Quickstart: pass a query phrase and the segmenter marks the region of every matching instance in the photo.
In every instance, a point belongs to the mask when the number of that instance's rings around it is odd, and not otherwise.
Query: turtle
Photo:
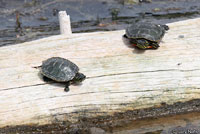
[[[67,59],[66,59],[59,57],[52,57],[48,59],[44,61],[43,61],[41,66],[38,66],[41,68],[40,71],[43,76],[50,79],[55,81],[58,82],[66,83],[66,85],[64,91],[69,91],[69,88],[70,84],[75,83],[79,83],[83,81],[86,77],[83,73],[79,73],[79,67],[74,63]]]
[[[144,22],[136,22],[138,23],[133,23],[131,26],[126,29],[126,33],[125,33],[124,37],[129,39],[131,44],[134,46],[138,47],[140,49],[157,49],[159,46],[159,44],[165,33],[170,28],[166,25],[161,25],[152,23]]]

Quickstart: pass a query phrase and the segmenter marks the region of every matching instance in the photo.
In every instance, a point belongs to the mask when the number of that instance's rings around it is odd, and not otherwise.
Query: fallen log
[[[121,120],[127,120],[130,116],[121,116],[117,114],[121,113],[127,114],[131,111],[136,111],[143,110],[144,114],[132,114],[131,119],[136,119],[188,112],[198,111],[200,107],[196,105],[199,101],[194,104],[188,102],[200,99],[200,50],[198,49],[200,37],[200,26],[199,19],[192,19],[168,24],[170,29],[165,35],[159,49],[142,51],[131,48],[127,46],[123,38],[124,30],[116,31],[73,34],[68,37],[65,35],[59,35],[11,46],[3,47],[0,50],[0,127],[24,125],[40,125],[51,124],[57,121],[66,121],[73,123],[80,121],[80,118],[102,121],[109,121],[116,120],[118,115]],[[41,65],[42,61],[48,58],[56,56],[62,57],[72,61],[78,65],[81,72],[85,74],[88,78],[80,85],[72,85],[69,92],[64,92],[65,85],[57,83],[48,83],[44,82],[38,69],[32,67]],[[171,111],[161,110],[156,115],[151,110],[146,113],[144,109],[153,109],[160,108],[164,105],[166,109],[171,106],[177,105],[177,110],[175,106]],[[180,102],[183,108],[178,108]],[[188,109],[189,105],[192,108]]]

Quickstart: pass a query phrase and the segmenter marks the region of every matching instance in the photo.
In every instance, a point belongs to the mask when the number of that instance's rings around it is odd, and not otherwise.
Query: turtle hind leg
[[[69,90],[70,82],[67,82],[65,87],[64,90],[66,92],[70,91]]]

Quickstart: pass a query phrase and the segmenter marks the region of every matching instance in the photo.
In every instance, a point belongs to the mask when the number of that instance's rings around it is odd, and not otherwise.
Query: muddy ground
[[[47,37],[53,35],[59,34],[59,25],[57,13],[61,10],[66,10],[69,15],[70,15],[72,24],[72,32],[85,32],[102,31],[106,31],[122,29],[126,28],[129,24],[135,21],[146,21],[158,23],[162,23],[162,24],[191,18],[195,18],[200,16],[200,4],[199,0],[140,0],[143,2],[138,2],[139,0],[53,0],[16,0],[0,0],[0,46],[12,45],[27,41],[34,40],[40,38]],[[19,18],[17,22],[16,16]]]

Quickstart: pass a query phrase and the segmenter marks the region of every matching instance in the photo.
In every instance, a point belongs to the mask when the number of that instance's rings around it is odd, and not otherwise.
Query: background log
[[[9,126],[35,124],[39,125],[51,123],[56,120],[75,122],[81,117],[94,118],[98,116],[111,116],[116,113],[153,107],[158,107],[162,104],[166,104],[171,105],[177,102],[186,102],[191,100],[200,98],[200,57],[200,50],[198,49],[200,37],[200,26],[199,19],[193,19],[189,20],[168,24],[170,29],[164,37],[159,49],[155,50],[140,51],[126,46],[123,38],[124,30],[118,31],[72,34],[71,38],[64,35],[54,36],[13,46],[1,47],[0,52],[0,127]],[[64,92],[64,85],[56,83],[45,83],[42,79],[38,69],[32,67],[41,65],[42,61],[53,56],[59,56],[70,60],[77,64],[80,68],[80,72],[85,74],[88,78],[79,86],[72,85],[69,92]]]

